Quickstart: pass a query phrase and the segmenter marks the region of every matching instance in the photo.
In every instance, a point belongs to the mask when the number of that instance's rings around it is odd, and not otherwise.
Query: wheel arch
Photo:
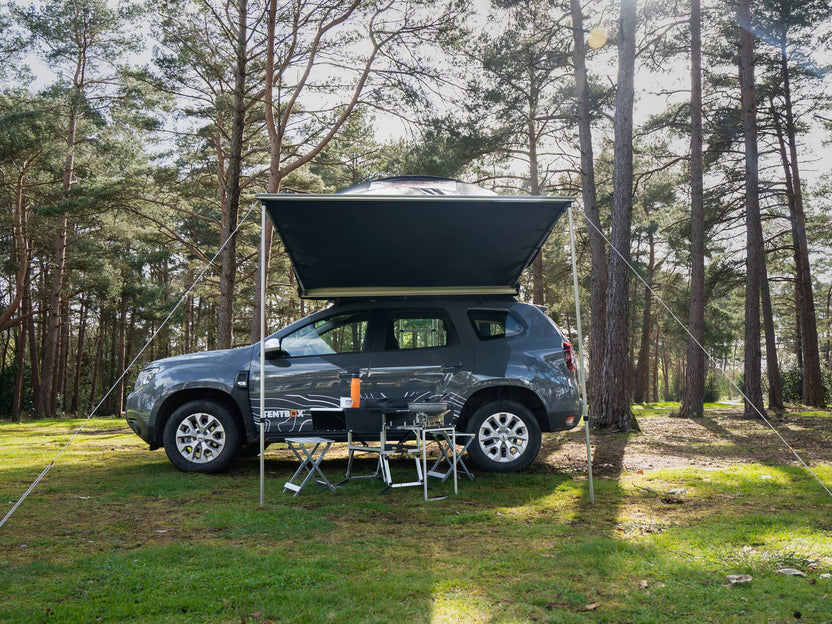
[[[164,445],[164,429],[172,413],[181,406],[192,401],[201,400],[212,401],[223,406],[230,412],[238,429],[241,441],[246,441],[246,430],[239,407],[231,395],[220,390],[209,388],[190,388],[178,391],[167,397],[160,407],[156,415],[154,447],[159,448]]]
[[[462,429],[467,429],[469,420],[480,407],[492,401],[509,400],[519,403],[529,409],[534,416],[542,432],[550,431],[549,421],[544,404],[534,391],[521,386],[514,386],[504,385],[502,386],[492,386],[481,389],[471,395],[468,399],[460,412],[459,421]]]

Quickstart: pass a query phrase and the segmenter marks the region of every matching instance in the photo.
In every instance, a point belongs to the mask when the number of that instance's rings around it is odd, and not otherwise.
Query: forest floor
[[[768,416],[768,424],[761,419],[742,418],[742,409],[725,404],[708,407],[704,419],[675,418],[670,410],[634,409],[643,431],[629,434],[589,432],[593,453],[593,469],[596,474],[612,476],[625,472],[642,472],[648,470],[685,467],[724,468],[739,463],[757,463],[777,465],[797,466],[801,463],[796,454],[809,465],[818,462],[832,463],[832,414],[827,411],[812,411],[802,406],[792,406],[783,416]],[[585,438],[572,433],[545,438],[537,463],[538,468],[570,473],[586,472],[586,453]],[[646,411],[644,418],[639,416],[640,411]]]

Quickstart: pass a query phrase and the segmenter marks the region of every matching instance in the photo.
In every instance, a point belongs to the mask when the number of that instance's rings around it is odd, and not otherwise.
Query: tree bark
[[[20,322],[16,329],[16,357],[17,367],[14,384],[12,410],[12,419],[18,422],[22,422],[22,402],[24,387],[25,358],[26,350],[25,342],[26,326],[24,322]]]
[[[55,392],[56,400],[59,400],[60,411],[55,410],[63,418],[66,405],[66,394],[67,366],[69,350],[69,342],[71,322],[70,304],[68,299],[62,298],[60,341],[58,351],[58,359],[55,378]]]
[[[827,367],[832,367],[832,323],[827,323],[825,356]],[[830,312],[832,312],[832,286],[831,284],[827,291],[826,308],[826,319],[830,319]]]
[[[529,153],[529,171],[530,193],[533,197],[540,195],[540,187],[538,169],[537,142],[537,134],[535,120],[535,111],[530,109],[529,114],[527,131],[528,137]],[[542,249],[534,258],[532,266],[533,298],[533,304],[542,306],[544,303],[544,281],[543,252]]]
[[[116,376],[120,378],[117,383],[116,390],[114,396],[114,403],[113,412],[117,417],[121,417],[123,413],[123,409],[125,393],[125,384],[122,375],[124,371],[126,363],[126,335],[127,315],[126,284],[123,284],[120,298],[118,314],[117,329],[117,356]]]
[[[74,414],[78,413],[80,405],[80,383],[82,374],[83,362],[83,351],[86,334],[86,324],[88,307],[83,300],[81,305],[77,344],[76,357],[73,385],[72,399],[68,410]]]
[[[218,315],[218,348],[227,349],[233,347],[233,307],[237,258],[236,247],[236,236],[231,236],[237,226],[241,188],[243,140],[246,112],[245,96],[247,63],[247,39],[248,35],[247,20],[247,0],[238,0],[238,14],[234,98],[230,150],[226,181],[227,196],[225,213],[223,217],[222,243],[226,243],[221,256],[220,293]]]
[[[315,138],[313,146],[304,154],[284,163],[282,150],[284,139],[290,130],[290,121],[298,99],[305,87],[318,59],[318,53],[327,33],[347,21],[361,4],[361,0],[353,0],[341,6],[341,13],[335,10],[325,13],[325,19],[317,24],[315,34],[311,38],[304,56],[306,63],[285,102],[281,101],[281,77],[291,62],[293,54],[302,37],[299,30],[299,13],[295,13],[290,47],[292,51],[284,57],[284,66],[276,68],[274,47],[277,13],[277,0],[269,0],[266,16],[267,26],[267,37],[265,71],[265,83],[263,95],[265,122],[269,139],[270,163],[267,190],[271,193],[279,192],[283,178],[310,162],[329,144],[351,116],[372,72],[374,64],[382,44],[393,37],[390,33],[382,40],[377,39],[374,32],[370,35],[371,48],[354,84],[349,100],[339,108],[340,112],[328,128]],[[255,301],[251,322],[251,339],[256,342],[260,336],[260,303],[258,294]],[[271,256],[272,224],[267,222],[265,258],[258,258],[268,271]],[[260,288],[259,270],[255,285],[259,294]],[[279,110],[279,117],[275,118],[275,109]],[[278,93],[275,100],[275,85]],[[379,14],[384,9],[378,8]]]
[[[601,233],[601,225],[595,185],[590,104],[586,62],[586,47],[581,0],[570,0],[574,42],[574,57],[576,89],[576,109],[581,157],[581,193],[591,253],[590,298],[589,369],[587,388],[590,418],[598,418],[601,412],[601,383],[605,348],[607,280],[607,263],[606,244]]]
[[[608,275],[607,318],[600,425],[624,432],[639,428],[629,406],[628,336],[629,332],[629,270],[633,191],[633,119],[636,7],[635,0],[622,0],[619,25],[619,62],[614,121],[614,159],[611,246]]]
[[[760,283],[762,275],[763,245],[759,198],[757,127],[757,109],[755,100],[754,61],[754,47],[751,26],[750,0],[739,0],[737,11],[738,22],[740,26],[740,54],[739,67],[745,154],[746,225],[747,232],[746,259],[745,337],[744,382],[745,388],[744,417],[757,418],[757,412],[764,413],[761,378],[760,317]]]
[[[264,106],[265,123],[268,136],[270,157],[267,193],[279,193],[281,180],[280,171],[282,149],[282,136],[279,132],[274,113],[275,105],[280,110],[280,85],[278,85],[278,102],[275,101],[275,50],[274,46],[277,14],[277,0],[269,0],[267,15],[267,41],[265,65]],[[262,279],[267,278],[270,263],[273,229],[271,222],[266,219],[266,231],[260,234],[265,240],[258,253],[258,269],[256,273],[254,303],[250,327],[250,341],[254,343],[259,341],[261,336],[261,307],[266,303],[260,300],[261,285]]]
[[[32,381],[33,408],[35,414],[40,414],[40,391],[39,358],[38,343],[32,307],[30,282],[26,281],[24,296],[22,303],[25,320],[28,342]],[[31,256],[31,250],[28,250],[29,256]]]
[[[659,384],[659,351],[661,340],[661,309],[659,309],[657,314],[656,323],[654,354],[653,360],[652,389],[652,402],[659,402],[659,396],[658,392]]]
[[[54,248],[55,252],[50,295],[50,303],[47,315],[47,326],[43,352],[40,395],[40,409],[45,416],[55,417],[55,396],[54,379],[61,320],[61,301],[67,254],[68,207],[74,172],[75,151],[77,140],[77,128],[80,115],[80,103],[83,97],[86,67],[86,47],[88,40],[80,44],[73,81],[73,89],[66,138],[67,153],[64,162],[62,193],[65,204],[62,208],[57,223]]]
[[[778,413],[785,411],[782,398],[782,389],[776,344],[776,339],[771,298],[766,265],[763,262],[763,278],[761,282],[761,296],[766,348],[766,362],[768,385],[768,397],[769,409],[773,410]]]
[[[15,259],[17,263],[15,274],[15,293],[9,305],[0,315],[0,332],[13,325],[12,319],[22,300],[28,271],[28,247],[25,230],[26,214],[26,206],[24,190],[24,182],[28,174],[28,170],[25,166],[18,176],[15,187],[14,219],[13,224],[13,236],[15,248]]]
[[[655,246],[653,230],[651,228],[648,233],[649,249],[649,258],[647,270],[647,281],[648,285],[644,290],[644,307],[642,317],[642,329],[636,369],[633,386],[633,402],[638,403],[644,403],[647,399],[649,388],[650,335],[652,315],[652,288],[655,265]]]
[[[691,99],[690,104],[691,118],[690,161],[691,183],[691,268],[689,329],[691,336],[688,342],[685,390],[679,414],[690,418],[704,416],[705,355],[703,351],[705,333],[704,320],[705,311],[704,220],[702,93],[701,0],[691,0]]]
[[[807,405],[821,407],[825,405],[820,362],[819,345],[806,232],[797,146],[796,131],[790,85],[790,75],[785,41],[780,41],[781,74],[786,122],[786,136],[788,143],[790,162],[785,174],[791,181],[790,211],[799,297],[797,303],[800,318],[803,353],[803,402]]]
[[[96,403],[97,386],[103,353],[103,345],[105,332],[104,327],[104,311],[102,310],[99,316],[96,344],[96,351],[92,369],[92,376],[90,384],[89,407],[90,412],[95,407]]]

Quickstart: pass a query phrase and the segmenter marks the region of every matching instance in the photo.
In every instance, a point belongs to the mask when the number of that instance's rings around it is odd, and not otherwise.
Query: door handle
[[[444,363],[441,367],[442,372],[452,372],[458,369],[462,368],[462,364],[461,360],[456,362],[448,362]]]

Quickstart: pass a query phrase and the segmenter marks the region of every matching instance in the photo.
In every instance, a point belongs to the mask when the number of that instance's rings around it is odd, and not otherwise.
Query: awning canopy
[[[387,195],[366,193],[359,194],[316,195],[286,194],[265,194],[257,196],[265,205],[289,256],[297,277],[301,297],[315,299],[352,297],[426,295],[517,294],[521,274],[531,263],[561,215],[573,200],[563,197],[543,197],[483,195]]]

